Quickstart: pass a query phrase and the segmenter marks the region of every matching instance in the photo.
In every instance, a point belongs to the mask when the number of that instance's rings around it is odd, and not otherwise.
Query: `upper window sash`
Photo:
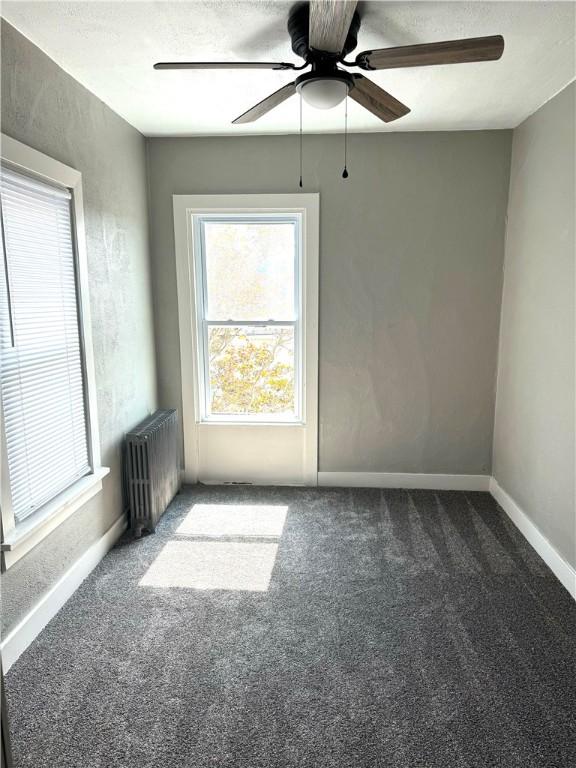
[[[194,240],[197,246],[198,256],[196,265],[198,282],[202,289],[196,297],[202,303],[197,307],[199,317],[207,321],[218,323],[229,322],[233,324],[244,324],[248,321],[269,324],[271,320],[280,323],[298,321],[301,311],[300,301],[301,285],[300,265],[301,257],[301,214],[270,214],[252,215],[242,214],[218,215],[205,214],[193,216]],[[292,268],[294,292],[292,298],[292,311],[286,314],[276,315],[272,317],[256,317],[248,315],[244,317],[230,317],[213,311],[209,305],[209,280],[207,258],[206,226],[210,224],[248,224],[291,225],[293,229],[294,247]]]

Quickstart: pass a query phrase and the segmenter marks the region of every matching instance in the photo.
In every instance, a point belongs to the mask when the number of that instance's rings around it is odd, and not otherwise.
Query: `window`
[[[300,214],[255,216],[237,214],[224,216],[212,215],[194,216],[194,241],[199,257],[196,261],[196,305],[198,316],[201,412],[203,420],[282,421],[293,422],[301,419],[300,257],[301,247]]]
[[[177,285],[185,481],[192,482],[291,484],[316,485],[318,464],[318,277],[319,255],[319,193],[269,194],[173,195],[173,206]]]
[[[69,490],[75,488],[75,497],[84,501],[88,488],[101,479],[98,452],[94,445],[94,410],[88,399],[89,372],[86,366],[86,330],[82,323],[82,301],[75,229],[76,214],[82,214],[70,188],[52,179],[34,174],[34,160],[42,159],[54,165],[54,170],[66,169],[72,173],[77,193],[80,174],[15,142],[9,142],[9,149],[26,151],[32,164],[26,169],[3,163],[1,188],[2,264],[0,279],[0,393],[2,409],[2,500],[3,552],[11,552],[26,540],[26,552],[38,539],[37,528],[66,508],[68,513],[78,506],[70,505]]]

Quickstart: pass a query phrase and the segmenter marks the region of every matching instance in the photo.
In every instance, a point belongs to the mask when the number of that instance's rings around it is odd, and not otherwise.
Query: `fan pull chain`
[[[349,175],[347,168],[347,135],[348,113],[348,96],[346,96],[345,101],[345,119],[344,142],[344,169],[342,174],[342,178],[347,179]]]
[[[303,174],[303,149],[302,126],[302,93],[299,94],[300,99],[299,128],[299,160],[300,170],[299,187],[302,188],[303,186],[303,182],[302,178]]]

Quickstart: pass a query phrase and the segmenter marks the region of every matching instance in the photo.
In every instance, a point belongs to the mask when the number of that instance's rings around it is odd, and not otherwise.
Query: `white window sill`
[[[26,554],[78,509],[102,489],[102,479],[111,471],[106,467],[98,467],[90,474],[79,480],[16,527],[5,536],[1,546],[3,557],[3,570],[7,569]]]

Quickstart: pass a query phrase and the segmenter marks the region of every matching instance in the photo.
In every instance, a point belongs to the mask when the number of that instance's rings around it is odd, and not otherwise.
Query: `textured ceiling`
[[[298,129],[298,101],[293,97],[256,123],[233,127],[231,120],[280,86],[294,79],[294,73],[267,71],[153,71],[152,64],[160,60],[270,60],[302,62],[292,53],[285,23],[291,2],[212,0],[204,2],[21,2],[2,2],[2,15],[80,82],[145,135],[208,135],[254,133],[288,133]],[[369,73],[371,78],[412,108],[411,114],[387,126],[355,103],[349,103],[349,126],[352,131],[452,130],[514,127],[575,78],[575,5],[570,2],[367,2],[359,5],[363,21],[357,50],[502,33],[507,44],[501,61]],[[304,107],[305,131],[342,131],[343,105],[327,112]]]

